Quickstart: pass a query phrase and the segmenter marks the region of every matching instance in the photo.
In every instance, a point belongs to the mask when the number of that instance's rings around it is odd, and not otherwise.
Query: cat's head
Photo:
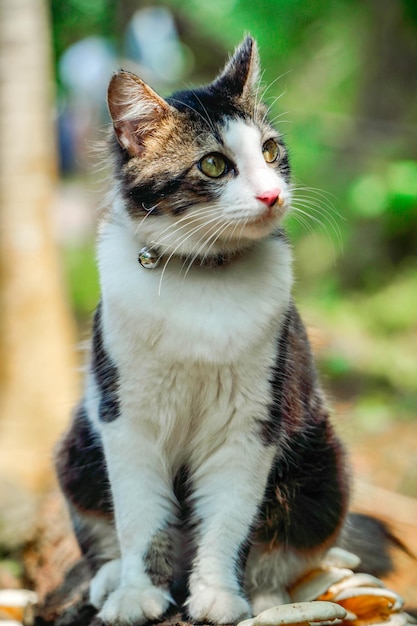
[[[140,241],[169,254],[205,256],[234,252],[269,235],[276,230],[290,203],[289,170],[286,148],[279,133],[268,123],[266,107],[259,101],[259,63],[255,40],[247,36],[218,77],[208,86],[177,92],[164,100],[138,77],[122,70],[113,76],[108,89],[108,104],[117,140],[114,144],[116,176],[126,209]]]

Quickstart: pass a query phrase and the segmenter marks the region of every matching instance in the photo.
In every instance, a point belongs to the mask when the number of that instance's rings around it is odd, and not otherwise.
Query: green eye
[[[218,153],[211,153],[202,158],[199,163],[199,167],[202,172],[207,176],[213,178],[218,178],[227,172],[228,166],[226,159],[222,155]]]
[[[262,150],[264,158],[267,163],[272,163],[276,161],[280,153],[280,148],[277,142],[273,139],[269,139],[263,144]]]

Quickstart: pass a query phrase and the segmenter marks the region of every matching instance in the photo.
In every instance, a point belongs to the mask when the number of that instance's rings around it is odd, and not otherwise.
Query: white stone
[[[286,624],[305,624],[317,622],[331,622],[345,618],[347,613],[341,606],[328,602],[314,601],[316,602],[303,602],[281,605],[264,611],[254,618],[253,626],[278,626]]]

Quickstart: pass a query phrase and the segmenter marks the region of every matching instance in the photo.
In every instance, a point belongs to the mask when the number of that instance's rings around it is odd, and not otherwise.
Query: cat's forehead
[[[180,91],[176,92],[167,98],[167,102],[176,109],[196,121],[210,122],[214,125],[223,125],[227,119],[239,117],[244,119],[251,116],[253,112],[244,108],[241,103],[237,102],[234,98],[209,86],[195,89]]]
[[[267,108],[263,103],[254,99],[237,99],[231,95],[211,86],[196,89],[178,92],[167,98],[167,102],[179,112],[184,119],[189,119],[193,127],[203,133],[209,132],[213,134],[217,140],[221,142],[224,129],[236,122],[241,122],[256,126],[264,130],[270,127],[267,117]]]
[[[203,147],[211,144],[212,148],[224,146],[235,150],[242,144],[242,140],[249,142],[251,137],[255,142],[267,130],[271,129],[266,119],[264,106],[260,105],[255,109],[252,105],[245,108],[242,102],[238,102],[233,98],[224,93],[220,93],[211,87],[177,92],[166,100],[178,111],[184,124],[189,123],[189,127],[192,131],[188,139]]]

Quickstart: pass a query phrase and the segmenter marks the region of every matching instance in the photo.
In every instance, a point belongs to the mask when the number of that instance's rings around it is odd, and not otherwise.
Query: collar
[[[241,250],[231,253],[226,253],[224,252],[213,255],[191,256],[193,255],[186,256],[182,255],[180,256],[174,255],[178,258],[182,259],[185,265],[189,265],[194,267],[213,268],[228,265],[235,259],[242,256],[245,252]],[[157,268],[164,259],[168,261],[170,255],[161,253],[158,249],[151,246],[145,246],[138,252],[138,262],[143,268],[152,270]]]

